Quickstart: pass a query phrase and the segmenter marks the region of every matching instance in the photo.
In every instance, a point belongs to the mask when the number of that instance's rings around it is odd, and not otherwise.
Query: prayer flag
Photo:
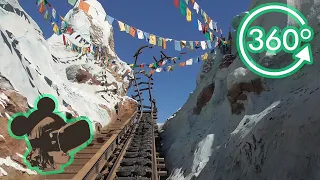
[[[205,41],[201,41],[201,47],[204,51],[206,48],[206,42]]]
[[[45,20],[48,20],[50,15],[49,14],[48,10],[46,10],[44,17]]]
[[[181,49],[180,42],[175,40],[175,50],[180,51],[181,51]]]
[[[130,27],[130,35],[133,37],[135,37],[136,29],[134,27]]]
[[[193,9],[196,10],[197,14],[199,13],[199,6],[196,1],[195,3],[194,1],[194,4]]]
[[[121,31],[125,31],[125,26],[123,22],[119,21],[118,22],[120,30]]]
[[[150,34],[149,39],[149,43],[153,45],[156,45],[156,36],[152,34]]]
[[[43,3],[41,3],[39,10],[40,14],[43,14],[46,9],[45,4]]]
[[[206,54],[201,55],[201,59],[203,60],[207,60],[208,58],[208,53],[204,53]]]
[[[186,20],[189,22],[193,21],[192,20],[192,14],[189,8],[186,8]]]
[[[130,26],[126,24],[125,25],[125,29],[126,33],[129,33],[130,31]]]
[[[202,28],[202,23],[198,20],[197,19],[198,23],[198,30],[200,31],[204,30]]]
[[[186,9],[187,7],[184,1],[185,0],[180,0],[180,11],[183,16],[186,16]]]
[[[162,37],[158,37],[158,40],[157,45],[161,47],[162,47],[163,43],[161,42],[163,41]]]
[[[90,6],[90,5],[82,0],[80,0],[79,7],[79,9],[83,10],[84,12],[88,13]]]
[[[166,40],[167,39],[163,38],[162,43],[162,49],[166,49]]]
[[[74,6],[77,1],[78,0],[68,0],[68,3],[73,6]]]
[[[174,0],[174,4],[178,9],[179,5],[179,0]]]
[[[194,49],[194,46],[193,41],[189,41],[189,43],[190,49]]]
[[[112,25],[114,20],[114,18],[108,15],[106,15],[106,19],[110,25]]]
[[[54,23],[53,30],[56,34],[59,30],[59,26],[58,28],[57,24]]]
[[[150,37],[149,33],[145,32],[143,32],[144,36],[145,36],[146,42],[149,42],[149,37]]]
[[[185,66],[185,62],[182,62],[178,65],[182,67]]]
[[[210,40],[208,40],[207,43],[208,49],[211,49],[212,48]]]
[[[193,63],[193,59],[190,59],[186,61],[186,65],[192,65]]]
[[[156,72],[161,72],[162,70],[162,68],[158,68],[157,67]]]
[[[137,29],[137,33],[138,39],[143,39],[144,38],[143,33],[141,30]]]
[[[182,50],[186,45],[186,41],[180,41],[181,46]]]

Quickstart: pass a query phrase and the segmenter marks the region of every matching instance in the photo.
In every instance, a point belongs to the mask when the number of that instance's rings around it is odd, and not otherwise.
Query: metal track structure
[[[167,177],[167,171],[165,170],[164,159],[159,157],[157,150],[159,150],[157,139],[158,127],[156,122],[157,118],[157,112],[156,103],[151,92],[153,81],[152,75],[146,75],[140,72],[135,69],[133,75],[133,79],[136,95],[131,96],[138,102],[137,114],[124,122],[117,121],[109,124],[100,134],[96,135],[95,140],[87,147],[75,155],[74,161],[70,166],[66,167],[64,172],[60,174],[42,176],[41,179],[52,180],[64,179],[83,180],[111,180],[115,179],[120,180],[160,180]],[[143,105],[142,91],[148,91],[149,95],[150,106]],[[141,46],[134,55],[135,59],[135,64],[137,64],[138,58],[144,48],[152,48],[152,46]],[[161,59],[157,61],[154,56],[154,60],[158,62],[169,58],[162,52]],[[137,82],[141,79],[147,77],[147,82]],[[147,88],[139,88],[143,84],[147,85]],[[142,78],[136,76],[140,74],[143,74]]]

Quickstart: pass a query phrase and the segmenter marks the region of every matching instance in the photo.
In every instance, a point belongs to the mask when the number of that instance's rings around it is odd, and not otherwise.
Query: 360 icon
[[[248,68],[255,73],[261,76],[271,78],[281,78],[286,77],[296,72],[305,64],[313,64],[313,59],[310,44],[308,44],[313,38],[314,34],[313,29],[307,25],[307,20],[298,10],[285,4],[277,3],[267,3],[269,4],[264,4],[255,8],[244,18],[240,24],[237,37],[237,47],[241,59]],[[294,61],[288,66],[278,69],[272,69],[261,66],[250,57],[249,52],[254,53],[260,53],[264,51],[271,51],[275,53],[282,51],[292,54]],[[270,12],[278,12],[287,14],[297,22],[299,26],[298,28],[294,26],[289,26],[281,30],[279,27],[273,26],[267,33],[264,28],[257,26],[250,27],[250,24],[257,18],[264,14],[268,13]],[[246,36],[253,40],[246,42],[245,40]]]

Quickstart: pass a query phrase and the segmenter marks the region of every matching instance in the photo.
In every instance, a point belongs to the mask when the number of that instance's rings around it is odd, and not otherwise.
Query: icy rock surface
[[[292,5],[302,12],[308,19],[308,23],[314,30],[315,36],[311,44],[314,60],[313,65],[306,65],[300,71],[289,77],[281,79],[264,79],[254,75],[246,68],[238,56],[230,65],[217,68],[222,61],[223,56],[217,52],[217,54],[211,54],[209,71],[205,73],[201,71],[198,79],[196,88],[178,113],[162,126],[163,150],[165,154],[166,165],[170,171],[170,180],[255,180],[259,179],[276,180],[286,180],[299,179],[303,180],[320,179],[320,174],[318,170],[320,166],[320,153],[319,149],[320,131],[320,115],[317,111],[320,106],[320,82],[319,78],[320,73],[319,50],[320,41],[319,32],[320,23],[319,19],[320,9],[320,0],[278,0],[280,2]],[[267,16],[263,16],[252,23],[267,29],[274,26],[284,27],[295,23],[285,15],[271,13]],[[260,61],[269,63],[271,68],[283,67],[292,61],[292,55],[278,54],[271,56],[262,53],[257,56]],[[206,86],[211,83],[215,84],[213,95],[202,109],[199,115],[194,114],[193,110],[196,106],[198,97]],[[249,9],[264,3],[274,2],[270,0],[253,0]],[[237,28],[241,19],[246,13],[240,13],[232,22],[232,26]],[[232,54],[236,54],[236,46],[232,46]],[[236,30],[233,34],[234,40],[236,35]]]
[[[122,101],[126,94],[129,83],[129,78],[132,74],[130,67],[118,57],[114,50],[113,34],[112,27],[105,19],[105,10],[97,0],[86,0],[91,6],[88,15],[76,8],[70,10],[64,18],[68,21],[70,26],[74,29],[75,33],[70,36],[66,35],[66,38],[79,47],[86,47],[83,43],[79,43],[79,39],[74,38],[79,35],[90,43],[94,43],[104,48],[105,57],[115,60],[115,64],[110,65],[106,67],[101,58],[90,55],[83,55],[72,51],[63,44],[63,36],[54,34],[46,40],[43,36],[41,30],[37,24],[23,9],[19,4],[17,0],[0,0],[0,110],[0,115],[1,121],[0,132],[1,136],[5,136],[7,142],[9,138],[6,127],[8,117],[20,109],[21,105],[13,103],[14,99],[7,100],[8,92],[17,92],[23,96],[28,106],[33,107],[34,100],[41,94],[52,94],[58,99],[59,105],[59,110],[63,112],[68,112],[76,116],[86,116],[91,120],[94,125],[98,123],[103,126],[107,125],[111,120],[111,116],[110,112],[114,111],[114,105]],[[23,153],[24,149],[18,148],[13,148],[8,146],[7,151],[0,156],[0,174],[4,176],[7,175],[4,166],[25,171],[30,174],[34,173],[17,165],[6,155],[11,154],[16,150]],[[24,107],[24,111],[28,107]]]

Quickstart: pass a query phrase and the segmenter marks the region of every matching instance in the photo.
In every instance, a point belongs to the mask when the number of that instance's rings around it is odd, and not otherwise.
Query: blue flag
[[[114,18],[108,15],[106,15],[106,19],[111,26],[114,20]]]
[[[180,41],[176,41],[175,39],[175,50],[180,51],[181,51]]]
[[[207,44],[209,50],[210,49],[212,48],[210,40],[207,40]]]
[[[149,33],[145,32],[143,32],[145,37],[146,42],[149,42],[149,35],[150,37]]]

